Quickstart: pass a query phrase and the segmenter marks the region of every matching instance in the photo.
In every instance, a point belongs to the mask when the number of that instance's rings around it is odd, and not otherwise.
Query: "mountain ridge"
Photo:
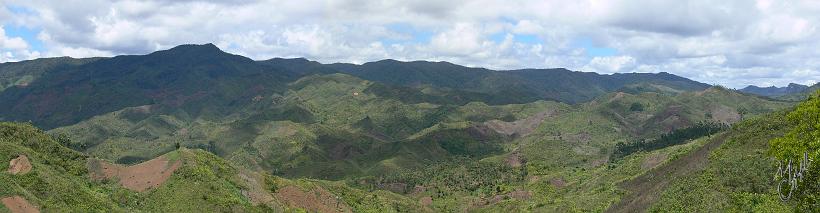
[[[303,76],[314,74],[347,73],[363,79],[382,83],[391,86],[409,87],[420,90],[427,95],[455,95],[460,97],[461,102],[479,101],[494,105],[517,103],[526,103],[538,100],[553,100],[572,104],[584,102],[627,85],[641,82],[663,85],[677,90],[690,91],[706,89],[709,85],[667,73],[651,74],[622,74],[602,75],[595,73],[571,71],[563,68],[551,69],[531,69],[507,71],[497,71],[481,68],[471,68],[446,62],[428,62],[424,61],[402,62],[390,59],[356,65],[350,64],[323,64],[305,59],[274,59],[255,61],[243,56],[227,53],[212,44],[194,45],[196,44],[178,46],[144,55],[126,55],[90,60],[86,63],[59,67],[42,71],[23,86],[9,87],[0,94],[0,106],[9,110],[0,111],[0,120],[23,121],[30,120],[39,126],[47,129],[70,124],[98,115],[129,107],[160,103],[167,106],[201,108],[209,104],[217,104],[216,111],[202,112],[195,110],[188,112],[219,114],[235,105],[257,96],[283,91],[284,84]],[[16,79],[28,73],[15,73],[11,78]]]
[[[787,95],[799,93],[804,91],[809,88],[809,86],[793,83],[791,83],[784,87],[768,86],[770,87],[759,87],[754,85],[750,85],[739,90],[739,91],[748,93],[770,97],[774,97]]]

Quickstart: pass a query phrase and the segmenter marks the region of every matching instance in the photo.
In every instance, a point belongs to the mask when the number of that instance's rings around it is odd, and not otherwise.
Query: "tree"
[[[750,111],[746,108],[742,106],[740,106],[737,110],[737,111],[740,116],[740,117],[742,121],[745,117],[749,112]]]
[[[641,103],[637,102],[636,102],[631,104],[629,109],[631,110],[629,111],[643,111],[644,109],[644,107]]]

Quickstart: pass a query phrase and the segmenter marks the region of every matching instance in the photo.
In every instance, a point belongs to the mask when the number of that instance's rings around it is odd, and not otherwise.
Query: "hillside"
[[[434,62],[420,61],[404,62],[393,60],[383,60],[360,65],[348,64],[334,64],[326,65],[344,72],[368,80],[390,84],[421,88],[425,86],[429,86],[481,93],[496,96],[501,99],[483,100],[489,104],[501,104],[530,102],[536,100],[553,100],[568,103],[579,103],[588,101],[596,97],[616,90],[627,85],[641,83],[661,85],[683,91],[693,91],[707,89],[709,85],[666,73],[651,74],[647,73],[634,73],[602,75],[596,73],[580,72],[563,69],[529,69],[502,71],[497,71],[480,68],[470,68],[445,62]]]
[[[417,203],[385,191],[366,192],[348,187],[341,183],[304,179],[290,180],[234,168],[222,159],[202,150],[181,149],[169,152],[154,160],[134,166],[121,166],[91,158],[62,146],[63,138],[55,139],[27,124],[0,123],[0,160],[25,158],[25,161],[12,161],[15,168],[9,168],[9,164],[0,164],[0,181],[4,186],[0,191],[4,206],[0,204],[0,212],[21,208],[36,209],[46,212],[88,212],[103,211],[126,212],[138,211],[159,212],[197,211],[288,212],[299,210],[329,212],[395,211],[394,207],[406,211],[428,211]],[[164,161],[168,163],[165,171],[153,170],[164,167],[152,166],[154,162]],[[120,178],[112,178],[107,174],[133,175]],[[117,172],[109,173],[114,168],[120,168]],[[146,180],[150,187],[142,187]]]
[[[96,58],[76,59],[68,57],[62,57],[58,58],[43,58],[27,61],[4,63],[0,63],[0,93],[10,87],[26,87],[33,82],[45,74],[51,71],[64,69],[68,69],[69,67],[76,66],[95,61],[101,58]]]
[[[679,155],[696,146],[691,144],[680,145],[618,159],[611,159],[612,148],[619,142],[625,143],[650,138],[703,121],[732,124],[742,119],[783,108],[790,104],[761,99],[717,87],[698,92],[684,92],[676,95],[648,92],[634,94],[614,93],[597,98],[589,103],[573,106],[555,102],[539,102],[493,106],[478,102],[463,104],[437,104],[403,100],[402,96],[373,92],[373,88],[385,89],[382,84],[343,74],[307,76],[287,85],[287,92],[260,98],[236,113],[217,120],[186,117],[187,113],[180,110],[169,113],[153,110],[152,106],[134,107],[98,116],[71,126],[54,129],[50,133],[66,135],[73,140],[70,146],[98,157],[123,163],[142,162],[174,149],[175,144],[207,150],[242,168],[258,171],[266,171],[289,178],[312,178],[342,180],[357,188],[389,190],[416,199],[430,199],[432,207],[452,210],[495,207],[494,203],[478,205],[475,200],[490,199],[496,196],[515,197],[533,193],[533,187],[554,182],[573,183],[594,176],[601,177],[594,183],[571,186],[582,192],[560,192],[542,196],[569,198],[584,195],[594,204],[580,209],[601,211],[617,199],[617,187],[611,184],[624,178],[640,174],[669,159],[668,155]],[[544,206],[550,208],[580,208],[579,203],[560,202]],[[647,166],[640,166],[646,158],[658,158]],[[532,202],[532,196],[523,196],[520,201]],[[588,191],[602,186],[608,190],[598,192]],[[483,181],[479,186],[466,184],[475,181]],[[423,192],[416,192],[416,187],[424,187]],[[542,181],[529,182],[534,178]]]
[[[217,116],[232,111],[233,105],[250,101],[255,96],[281,90],[285,82],[297,75],[288,72],[272,70],[244,57],[225,53],[211,44],[206,45],[185,45],[141,56],[120,56],[96,60],[77,66],[71,66],[55,71],[47,72],[25,87],[12,87],[0,93],[0,108],[7,109],[0,111],[0,119],[10,121],[32,121],[35,125],[48,129],[75,123],[93,116],[115,111],[127,107],[155,104],[169,108],[182,108],[196,116]]]

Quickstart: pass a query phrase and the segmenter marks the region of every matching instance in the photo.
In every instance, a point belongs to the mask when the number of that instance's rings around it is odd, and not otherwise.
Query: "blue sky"
[[[30,48],[28,49],[35,51],[43,51],[44,49],[42,42],[37,38],[37,34],[40,31],[36,29],[31,29],[27,27],[19,25],[4,25],[3,28],[5,31],[6,36],[11,37],[19,37],[26,41]]]
[[[447,61],[459,64],[497,69],[542,68],[564,67],[573,70],[604,73],[631,72],[667,72],[704,82],[738,88],[749,84],[784,86],[791,82],[810,84],[820,81],[820,33],[820,2],[808,0],[784,1],[764,0],[690,1],[592,0],[567,1],[553,0],[531,0],[509,1],[496,0],[408,1],[312,0],[295,1],[275,0],[193,0],[179,1],[161,0],[123,1],[101,0],[5,0],[0,7],[0,62],[59,56],[86,57],[125,54],[144,54],[186,43],[213,43],[225,51],[260,60],[275,57],[302,57],[326,63],[341,62],[360,63],[384,59]]]

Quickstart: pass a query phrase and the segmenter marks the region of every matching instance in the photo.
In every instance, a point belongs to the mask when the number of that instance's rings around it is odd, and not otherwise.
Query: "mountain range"
[[[809,86],[794,83],[790,83],[787,87],[777,87],[773,86],[767,87],[759,87],[751,85],[741,89],[739,91],[747,93],[753,94],[770,97],[776,97],[790,95],[807,92],[809,90]]]
[[[0,131],[1,160],[10,160],[9,168],[0,163],[0,170],[30,168],[26,173],[0,173],[0,182],[11,185],[0,191],[0,197],[21,206],[51,211],[264,211],[359,212],[541,211],[554,212],[581,211],[633,211],[667,209],[687,211],[736,210],[752,202],[759,207],[789,209],[789,205],[773,203],[772,186],[755,176],[767,171],[774,162],[764,154],[767,141],[786,130],[787,123],[771,129],[765,126],[769,120],[783,120],[785,112],[810,94],[787,101],[759,96],[762,90],[738,91],[702,83],[668,73],[642,73],[602,74],[556,69],[495,70],[467,67],[446,62],[384,60],[360,64],[325,64],[300,58],[257,61],[224,52],[212,44],[184,45],[144,55],[130,55],[100,58],[46,58],[0,65]],[[675,196],[697,197],[703,194],[720,197],[718,204],[684,205]],[[749,166],[750,171],[726,171],[706,158],[727,164]],[[681,190],[685,177],[692,177],[699,194]],[[657,174],[671,181],[636,181]],[[744,144],[749,134],[767,134]],[[717,178],[717,183],[701,179],[700,175]],[[719,181],[751,179],[740,184]]]

